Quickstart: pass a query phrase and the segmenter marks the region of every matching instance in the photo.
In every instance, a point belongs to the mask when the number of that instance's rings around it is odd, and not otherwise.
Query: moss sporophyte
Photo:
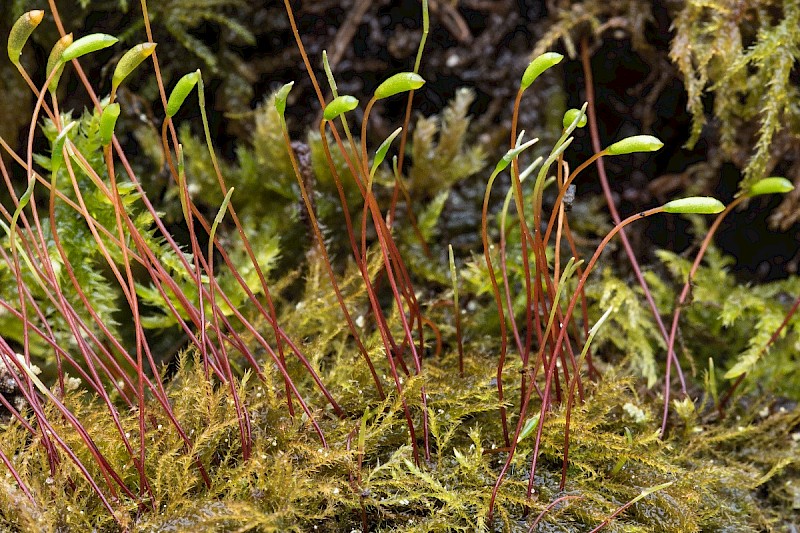
[[[155,43],[145,0],[140,12],[147,40],[121,48],[134,34],[68,33],[55,5],[21,15],[8,34],[8,58],[36,98],[25,144],[16,150],[0,136],[0,169],[7,187],[0,214],[6,239],[0,250],[0,458],[8,474],[0,487],[0,525],[8,530],[192,531],[437,531],[762,530],[784,520],[781,505],[793,498],[798,462],[794,437],[800,414],[747,397],[758,409],[736,409],[736,420],[725,411],[746,376],[767,390],[795,400],[797,319],[785,296],[800,293],[798,278],[760,285],[739,285],[725,269],[728,260],[710,244],[724,217],[764,195],[789,193],[793,184],[781,176],[753,180],[726,206],[711,196],[688,196],[634,212],[609,226],[605,212],[574,190],[605,157],[653,153],[665,147],[655,135],[632,135],[600,148],[591,89],[583,107],[559,111],[551,132],[532,123],[544,142],[518,131],[523,100],[570,61],[556,51],[537,55],[520,74],[507,143],[493,168],[485,164],[493,148],[474,143],[468,114],[475,92],[460,90],[440,115],[412,119],[416,92],[429,90],[419,69],[430,24],[427,1],[422,2],[422,36],[413,70],[383,75],[371,95],[340,95],[327,53],[321,55],[331,97],[320,87],[288,1],[285,13],[307,72],[278,88],[251,114],[247,140],[218,158],[205,99],[211,68],[183,74],[161,68],[172,53]],[[610,242],[633,222],[660,214],[686,217],[703,236],[692,265],[684,256],[658,251],[662,265],[641,273],[641,292],[603,258]],[[294,98],[306,73],[320,105],[301,109],[299,116],[320,118],[303,142],[293,139]],[[464,207],[470,178],[485,194],[467,229],[448,230],[449,212]],[[237,1],[198,0],[191,6],[242,37],[249,31],[222,13]],[[20,58],[45,33],[55,40],[45,66],[29,75]],[[77,79],[89,105],[81,115],[58,105]],[[587,159],[573,166],[573,144],[585,126],[596,147]],[[393,125],[382,112],[402,94],[408,102],[402,123]],[[162,129],[140,119],[132,103],[156,95],[149,104]],[[107,48],[110,77],[84,71]],[[659,328],[659,309],[675,302],[671,329]],[[678,401],[671,401],[673,364],[682,381]],[[702,384],[693,382],[697,361],[709,361]],[[483,254],[471,253],[460,241],[477,242],[479,231]],[[173,13],[161,5],[153,21]],[[699,215],[716,215],[708,229]],[[732,382],[721,395],[718,378]],[[692,364],[684,377],[678,360]]]

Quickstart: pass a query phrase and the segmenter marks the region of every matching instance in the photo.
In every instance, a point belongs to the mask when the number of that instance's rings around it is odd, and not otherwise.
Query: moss
[[[346,420],[320,415],[331,448],[323,451],[307,423],[286,416],[279,382],[268,367],[266,383],[251,379],[240,386],[253,415],[255,445],[251,461],[241,461],[233,403],[227,389],[206,382],[199,359],[186,353],[168,386],[176,416],[195,441],[190,455],[156,406],[149,406],[147,470],[154,496],[151,510],[138,517],[136,503],[124,497],[114,505],[123,521],[139,531],[215,529],[303,531],[359,528],[363,508],[371,531],[470,531],[491,526],[484,521],[500,453],[494,389],[489,386],[492,373],[485,355],[471,354],[465,379],[455,382],[450,378],[456,362],[452,354],[429,367],[425,384],[432,392],[429,400],[432,454],[429,464],[414,466],[397,397],[377,403],[366,395],[346,395],[354,415]],[[586,402],[573,412],[569,475],[565,494],[581,497],[546,516],[542,531],[585,531],[644,489],[671,480],[674,484],[637,504],[610,526],[610,531],[756,531],[779,526],[794,498],[791,487],[798,482],[797,443],[789,433],[800,421],[797,411],[777,410],[764,417],[741,413],[725,422],[704,423],[692,408],[665,443],[659,440],[653,426],[658,405],[637,394],[632,381],[608,369],[602,382],[592,387]],[[4,526],[26,530],[115,528],[83,477],[67,463],[52,477],[36,442],[30,442],[20,425],[11,422],[2,433],[2,445],[37,498],[32,507],[9,482],[0,493]],[[542,446],[544,463],[536,478],[537,498],[527,503],[524,497],[531,441],[524,441],[498,499],[497,526],[515,531],[559,494],[558,485],[563,446],[564,411],[556,410],[547,425]],[[108,424],[105,408],[82,392],[71,392],[64,401],[86,426],[111,464],[125,479],[137,477],[118,435]],[[342,357],[326,373],[335,391],[351,387],[342,368],[352,364]],[[67,443],[80,450],[79,438],[55,415],[55,430],[71,439]],[[206,488],[191,457],[198,457],[208,469],[212,484]],[[121,421],[128,432],[136,434],[137,418],[133,412]],[[86,453],[80,454],[96,480],[103,479]],[[417,387],[410,386],[408,398],[411,402]],[[360,427],[364,436],[349,438]]]
[[[652,70],[666,70],[665,76],[670,79],[669,69],[675,68],[686,90],[687,108],[691,116],[690,134],[685,147],[692,149],[702,138],[704,154],[719,146],[722,156],[736,165],[743,173],[737,190],[742,194],[754,183],[777,170],[790,174],[795,184],[800,183],[796,138],[800,131],[800,109],[798,105],[797,65],[800,58],[800,4],[795,1],[751,0],[734,5],[723,1],[692,0],[669,3],[616,0],[607,2],[576,2],[559,4],[550,15],[548,28],[533,50],[534,57],[560,42],[571,56],[576,57],[579,38],[590,33],[597,39],[630,39],[633,47]],[[770,221],[785,231],[798,220],[797,209],[798,195],[788,195]],[[648,104],[654,104],[662,88],[659,80],[642,99]],[[654,109],[638,110],[647,124]],[[659,50],[668,38],[670,43],[668,56]],[[710,161],[717,175],[722,164]]]
[[[59,299],[38,290],[38,275],[23,264],[21,277],[41,315],[29,306],[29,324],[44,327],[64,352],[84,356],[83,369],[103,362],[105,342],[128,339],[118,352],[137,350],[135,325],[145,325],[149,341],[159,335],[182,348],[175,360],[159,349],[157,375],[122,364],[122,372],[163,383],[165,395],[147,387],[136,403],[135,382],[118,384],[113,373],[60,387],[60,361],[38,333],[27,350],[44,371],[37,401],[21,402],[22,415],[2,418],[0,449],[23,483],[5,475],[0,482],[0,526],[8,530],[43,531],[338,531],[362,528],[377,531],[526,531],[541,512],[540,531],[588,531],[628,502],[633,505],[607,524],[607,531],[761,531],[789,526],[800,486],[797,348],[799,319],[795,317],[768,353],[763,348],[800,287],[797,277],[769,285],[739,285],[727,271],[731,260],[712,250],[696,277],[692,302],[684,312],[680,357],[689,364],[689,396],[672,402],[667,438],[659,438],[662,342],[638,292],[610,266],[587,289],[589,323],[611,307],[617,310],[596,339],[594,358],[602,379],[583,381],[583,396],[569,413],[560,390],[547,413],[537,454],[533,435],[522,436],[493,506],[492,490],[508,455],[499,410],[507,409],[510,428],[530,422],[541,405],[537,396],[521,421],[522,378],[532,373],[513,352],[504,369],[505,400],[500,406],[496,386],[500,323],[492,300],[488,266],[482,256],[462,257],[459,265],[465,369],[460,376],[451,287],[440,220],[454,187],[483,169],[484,149],[470,136],[469,92],[460,92],[439,118],[419,119],[411,147],[412,161],[406,171],[419,232],[410,231],[403,217],[382,238],[396,237],[418,290],[412,294],[425,311],[420,373],[402,346],[390,353],[384,336],[404,340],[403,313],[413,316],[410,304],[398,311],[388,286],[384,250],[371,232],[361,266],[350,258],[342,221],[346,209],[359,226],[362,209],[339,205],[333,169],[349,184],[343,195],[360,198],[340,154],[329,169],[322,148],[327,139],[312,133],[293,147],[310,158],[303,163],[333,259],[330,265],[312,236],[271,97],[254,114],[251,140],[221,166],[236,190],[233,200],[256,259],[253,265],[229,216],[220,226],[215,285],[180,260],[208,243],[190,240],[177,185],[168,185],[155,214],[147,211],[129,176],[119,173],[122,203],[132,223],[123,230],[124,242],[136,235],[164,273],[138,268],[134,276],[141,315],[132,315],[111,266],[130,265],[109,236],[92,239],[87,221],[117,231],[115,205],[101,192],[111,181],[99,144],[97,113],[81,114],[71,140],[99,176],[94,181],[86,168],[74,171],[76,188],[63,168],[55,174],[48,151],[36,156],[37,169],[75,201],[77,188],[87,200],[87,214],[80,215],[63,198],[54,204],[53,226],[65,252],[62,256],[46,230],[44,258],[78,267],[74,285],[54,275]],[[199,214],[215,212],[222,198],[211,156],[187,127],[180,130],[189,192]],[[506,235],[511,307],[520,325],[526,312],[521,236],[515,219],[500,229],[495,219],[491,236]],[[683,257],[661,251],[664,276],[648,273],[659,305],[668,309],[690,265]],[[23,321],[6,311],[0,314],[4,353],[26,344]],[[717,390],[741,368],[749,372],[743,392],[721,417]],[[8,260],[0,264],[0,301],[15,310],[16,272]],[[577,201],[574,212],[587,215],[576,225],[591,236],[605,224],[589,202]],[[377,390],[341,307],[351,315],[386,397]],[[298,392],[288,394],[279,356],[266,353],[290,338],[299,348],[286,351],[286,370]],[[203,321],[190,315],[203,290],[212,286],[230,300],[203,302]],[[278,342],[256,265],[266,274],[275,316],[286,335]],[[394,177],[382,169],[374,186],[381,206],[391,195]],[[82,330],[61,317],[62,299],[80,311]],[[184,244],[173,249],[155,226],[164,220]],[[162,154],[153,146],[139,168],[160,167]],[[532,458],[538,459],[533,498],[526,498]],[[317,374],[343,410],[339,415],[313,377]],[[57,129],[45,121],[41,133],[52,145]],[[186,340],[198,332],[210,339],[199,348]],[[412,367],[394,382],[392,364]],[[527,182],[522,202],[531,204],[533,189]],[[157,284],[168,279],[176,284],[163,294]],[[298,407],[301,396],[311,407],[306,414]],[[94,380],[109,397],[91,392]],[[112,251],[102,258],[96,240]],[[208,323],[226,321],[220,334]],[[550,509],[548,504],[563,496],[572,497]],[[21,372],[9,363],[2,376]],[[560,488],[567,449],[565,487]],[[501,253],[497,246],[488,255],[497,260]],[[535,385],[545,388],[544,371]]]
[[[730,156],[741,147],[736,130],[751,122],[758,122],[755,146],[745,168],[745,178],[739,187],[742,191],[769,174],[768,163],[779,143],[774,136],[797,134],[798,111],[790,104],[798,98],[797,86],[790,80],[790,73],[800,56],[800,4],[788,1],[780,6],[772,2],[757,2],[733,10],[720,2],[688,2],[675,20],[676,34],[670,55],[684,75],[689,95],[689,109],[693,116],[692,134],[688,142],[691,146],[698,140],[705,118],[702,97],[708,87],[714,94],[714,114],[720,122],[720,136],[723,148]]]

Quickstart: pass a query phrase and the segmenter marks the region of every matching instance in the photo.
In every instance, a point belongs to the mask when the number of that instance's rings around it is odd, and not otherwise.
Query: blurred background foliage
[[[784,175],[800,185],[800,68],[800,0],[613,0],[606,2],[558,0],[430,0],[432,25],[420,74],[430,83],[417,97],[415,111],[425,117],[440,112],[462,87],[470,87],[472,100],[457,100],[473,117],[470,133],[484,153],[495,155],[504,144],[518,78],[532,55],[550,48],[564,52],[571,58],[558,73],[551,73],[523,100],[521,124],[546,145],[566,107],[579,107],[585,98],[579,56],[581,39],[587,38],[592,54],[601,140],[605,143],[636,132],[656,133],[668,147],[656,157],[645,159],[607,162],[621,212],[630,213],[655,204],[676,193],[713,194],[729,201],[743,185],[770,174]],[[148,5],[167,86],[187,71],[202,67],[209,87],[212,127],[218,148],[232,161],[241,145],[249,143],[257,107],[269,93],[290,79],[296,82],[289,104],[289,125],[295,135],[304,133],[318,106],[280,2],[246,2],[239,0],[165,0]],[[421,33],[419,0],[323,0],[295,5],[300,33],[317,74],[322,76],[321,53],[326,48],[342,94],[368,95],[387,74],[411,67]],[[800,186],[782,200],[766,198],[722,227],[717,244],[738,258],[734,268],[741,279],[773,280],[797,271],[800,260]],[[118,32],[128,45],[145,39],[138,0],[64,0],[57,2],[66,27],[80,35],[82,30]],[[149,152],[161,114],[152,72],[143,69],[121,95],[133,142]],[[0,61],[1,136],[16,139],[28,121],[33,99],[7,61]],[[477,244],[469,235],[484,178],[461,181],[449,196],[444,223],[455,245],[465,250]],[[634,243],[653,242],[679,252],[691,243],[688,224],[654,221],[635,229]],[[384,139],[402,118],[403,102],[379,103],[370,125],[373,139]],[[44,23],[22,58],[30,66],[40,63],[57,37],[55,25]],[[72,72],[59,88],[64,108],[80,109],[87,103]],[[6,31],[22,11],[41,7],[41,0],[14,0],[0,14],[0,30]],[[87,58],[87,70],[100,73],[99,86],[110,84],[111,52]],[[577,138],[572,148],[578,161],[592,152],[587,139]],[[427,196],[435,194],[412,175],[412,194]],[[584,179],[578,195],[597,193],[596,179]],[[638,244],[639,253],[654,262],[650,248]],[[159,190],[159,179],[153,178],[152,189]]]

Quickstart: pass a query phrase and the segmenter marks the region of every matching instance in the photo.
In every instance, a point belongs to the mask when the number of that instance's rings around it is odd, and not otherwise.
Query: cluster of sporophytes
[[[19,195],[2,158],[0,164],[11,206],[1,208],[5,233],[0,290],[0,400],[6,412],[0,437],[0,457],[9,474],[0,483],[0,521],[14,529],[229,530],[514,530],[639,530],[643,531],[758,530],[788,519],[781,511],[799,500],[796,429],[800,413],[764,404],[719,421],[730,398],[719,395],[714,360],[727,365],[729,380],[754,372],[763,384],[797,380],[786,330],[796,336],[797,318],[776,297],[800,292],[796,279],[760,289],[733,286],[718,255],[704,268],[700,263],[722,218],[748,197],[792,190],[783,177],[758,180],[727,207],[711,197],[680,198],[617,222],[585,263],[570,227],[569,201],[576,178],[600,158],[660,150],[662,143],[648,134],[618,140],[572,170],[565,157],[575,131],[594,119],[586,106],[565,113],[561,135],[550,150],[521,170],[520,159],[536,142],[517,134],[520,100],[541,74],[563,60],[558,53],[542,53],[522,74],[507,151],[488,176],[479,229],[484,253],[460,261],[435,245],[437,220],[447,199],[448,186],[482,167],[483,152],[465,147],[467,93],[446,109],[437,144],[433,123],[421,119],[414,136],[411,166],[404,158],[414,93],[426,83],[417,73],[427,33],[427,3],[423,1],[424,34],[414,70],[389,76],[362,107],[354,96],[338,94],[332,71],[322,58],[333,99],[326,101],[295,29],[295,36],[320,100],[321,120],[306,142],[292,141],[284,119],[292,84],[285,84],[257,113],[252,149],[239,150],[237,164],[217,159],[209,128],[201,72],[190,72],[165,90],[145,8],[142,16],[149,40],[129,49],[114,67],[109,96],[99,97],[78,59],[117,44],[116,37],[96,33],[76,39],[64,30],[53,2],[50,11],[62,37],[55,45],[38,86],[18,61],[28,38],[45,17],[42,10],[22,15],[8,38],[8,55],[37,98],[25,148],[19,154],[3,140],[3,150],[27,176],[27,188]],[[691,268],[679,257],[664,255],[664,261],[684,282],[670,332],[645,315],[637,292],[612,275],[591,276],[604,248],[624,227],[646,216],[717,214]],[[117,89],[140,68],[154,68],[163,109],[159,156],[171,183],[174,223],[151,201],[115,131],[124,109],[116,101]],[[737,345],[743,353],[734,361],[708,356],[704,401],[694,404],[675,349],[677,328],[695,279],[694,300],[721,304],[725,292],[737,292],[740,304],[723,309],[723,324],[704,307],[688,306],[693,332],[723,336],[722,327],[737,322],[758,332],[716,344],[684,338],[686,352]],[[366,128],[376,102],[400,95],[407,96],[406,121],[370,154]],[[599,353],[622,354],[652,385],[657,377],[653,345],[664,347],[666,371],[660,430],[656,402],[638,389],[635,379]],[[58,109],[58,81],[66,69],[74,69],[94,106],[78,118]],[[197,92],[204,140],[174,122],[192,92]],[[671,287],[649,274],[644,290],[655,308],[674,299]],[[498,213],[491,214],[493,185],[507,170],[511,183]],[[415,216],[407,183],[427,188],[433,198]],[[49,154],[33,154],[37,132],[49,141]],[[673,369],[680,381],[679,400],[670,402]],[[759,364],[771,344],[777,365]],[[348,117],[361,106],[360,131]],[[164,338],[181,349],[169,366],[170,350]],[[399,154],[383,165],[399,136]]]

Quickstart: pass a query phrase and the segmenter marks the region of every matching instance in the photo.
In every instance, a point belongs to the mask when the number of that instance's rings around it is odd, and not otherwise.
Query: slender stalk
[[[587,114],[592,145],[595,152],[600,154],[601,148],[595,110],[595,100],[588,44],[585,37],[581,42],[581,60],[583,69],[586,94],[588,105]],[[655,320],[664,340],[668,341],[669,336],[648,285],[642,273],[632,247],[624,231],[619,234],[635,276],[643,290],[646,300],[652,311]],[[602,157],[597,157],[597,163],[598,175],[611,216],[615,224],[620,223],[620,216],[616,208],[606,174]],[[676,356],[674,356],[673,361],[680,379],[682,392],[686,394],[686,387],[684,375]]]
[[[367,364],[381,399],[385,398],[385,394],[370,357],[361,339],[355,324],[352,319],[338,284],[319,224],[301,173],[298,164],[285,123],[281,121],[282,130],[285,143],[306,210],[308,214],[318,247],[322,255],[325,269],[335,293],[338,302],[353,337],[363,358]],[[324,133],[324,123],[321,128]],[[347,208],[346,203],[343,208]]]
[[[554,500],[548,504],[536,518],[532,523],[528,530],[528,533],[533,533],[539,523],[550,510],[558,504],[564,501],[573,500],[583,499],[583,496],[577,495],[564,495]]]
[[[168,116],[162,127],[162,143],[168,166],[174,178],[177,177],[182,209],[189,233],[189,239],[192,247],[194,268],[190,271],[198,288],[198,304],[200,339],[198,348],[205,365],[209,365],[207,347],[209,342],[207,338],[208,323],[205,317],[205,307],[203,301],[203,289],[202,274],[205,270],[211,281],[209,285],[213,285],[213,274],[207,267],[204,271],[201,266],[202,255],[194,227],[194,223],[192,215],[193,210],[188,207],[193,204],[189,194],[182,162],[181,145],[173,145],[179,155],[179,168],[176,176],[166,135],[168,125],[173,121]],[[251,449],[249,415],[246,408],[242,403],[236,388],[236,380],[230,367],[226,346],[222,340],[221,331],[217,330],[218,334],[220,355],[217,359],[217,365],[221,370],[230,389],[237,415],[237,421],[239,425],[243,459],[249,459]],[[288,384],[287,385],[287,399],[289,403],[290,415],[293,415]],[[218,326],[218,321],[214,321],[213,325]]]
[[[603,250],[613,237],[629,224],[635,221],[664,211],[662,206],[639,213],[627,218],[619,223],[606,235],[597,248],[594,254],[586,266],[584,272],[579,281],[567,308],[562,323],[566,324],[571,320],[574,309],[580,295],[580,290],[585,284],[592,270]],[[556,361],[566,336],[567,328],[562,326],[554,345],[554,350],[550,358],[537,428],[537,434],[534,447],[531,470],[531,479],[534,475],[541,441],[543,426],[548,408]],[[518,424],[518,430],[510,450],[508,459],[497,480],[493,489],[489,505],[491,518],[497,493],[503,481],[505,473],[510,465],[516,448],[516,439],[522,426],[522,415]],[[539,360],[544,356],[545,344],[539,348]]]
[[[649,495],[673,485],[674,481],[670,481],[644,490],[638,495],[631,500],[614,511],[610,516],[605,519],[597,526],[588,533],[595,533],[599,531],[609,524],[612,520],[631,506]]]
[[[534,320],[539,321],[538,313],[534,317],[533,295],[531,273],[529,262],[528,243],[533,241],[526,222],[518,162],[516,158],[512,163],[512,169],[511,174],[515,205],[518,215],[518,221],[520,229],[521,255],[524,275],[526,304],[525,309],[525,321],[526,327],[523,362],[527,362],[532,340],[532,325]],[[510,146],[513,150],[516,141],[520,104],[524,90],[520,88],[517,93],[513,108],[510,136]]]
[[[503,285],[509,322],[521,361],[524,355],[524,351],[514,311],[508,272],[507,249],[507,224],[506,220],[508,207],[512,198],[513,191],[509,189],[505,199],[501,213],[500,232],[500,249],[499,253],[501,274]]]
[[[588,304],[584,289],[582,287],[581,292],[581,303],[582,319],[584,334],[584,339],[587,339],[589,335],[589,329]],[[565,235],[573,257],[579,257],[576,244],[571,231],[568,218],[565,216],[564,223]],[[592,357],[592,353],[591,348],[587,351],[586,360],[589,379],[599,379],[600,375],[593,364]],[[578,266],[576,273],[579,277],[583,274],[582,267]]]
[[[114,484],[116,483],[129,498],[135,499],[134,495],[126,486],[120,477],[108,463],[84,428],[73,414],[53,395],[49,393],[48,398],[76,431],[84,443],[103,474],[106,484],[113,498],[118,498],[118,493]],[[42,430],[52,437],[82,472],[88,481],[99,496],[108,510],[114,515],[114,511],[108,503],[102,491],[94,481],[92,477],[75,454],[53,428],[42,413],[39,420],[42,425]],[[19,372],[24,374],[30,379],[32,375],[29,367],[25,368],[26,363],[16,358],[13,353],[5,350],[0,350],[0,358],[7,369],[17,368]],[[24,383],[16,373],[12,373],[26,400],[33,407],[36,402],[31,402],[31,398],[21,385]]]
[[[494,172],[488,180],[483,202],[481,224],[481,233],[484,251],[484,258],[486,262],[489,277],[498,313],[500,332],[500,351],[498,357],[496,377],[499,407],[504,440],[506,448],[510,446],[506,408],[504,402],[503,383],[502,379],[504,366],[507,353],[507,329],[502,299],[498,285],[491,257],[491,248],[488,235],[488,208],[492,186],[499,172]],[[523,353],[525,349],[521,349],[520,355],[524,358]]]
[[[325,100],[309,61],[296,24],[293,11],[289,0],[284,0],[284,4],[294,37],[308,74],[320,104],[324,109]],[[366,202],[371,204],[373,221],[378,231],[378,237],[387,267],[391,262],[387,260],[385,247],[392,244],[391,234],[385,225],[372,195],[366,193],[365,183],[360,186]],[[358,181],[358,176],[362,172],[365,179],[369,174],[367,166],[356,165],[357,170],[353,171],[353,166],[349,162],[347,152],[344,148],[335,126],[331,123],[331,130],[342,153],[348,162],[354,177]],[[408,336],[410,334],[405,318],[391,271],[388,269],[389,278],[396,299],[401,308],[400,313],[404,329]],[[427,427],[427,418],[426,399],[423,391],[422,395],[423,405],[423,425],[425,429],[425,445],[427,454],[429,449]],[[410,336],[409,339],[416,366],[420,368],[420,362],[413,345],[413,341]],[[358,153],[349,130],[345,127],[353,153]],[[402,261],[397,253],[396,260],[401,266],[401,272],[406,279],[407,277],[402,266]],[[394,369],[394,353],[386,353],[390,360],[390,364]],[[366,160],[366,147],[362,146],[362,157]],[[414,290],[409,288],[408,293],[414,298]],[[415,439],[412,434],[412,441],[416,453]],[[419,320],[421,332],[422,322],[420,315]],[[364,125],[367,121],[367,113],[365,113]],[[414,314],[414,308],[419,306],[412,305],[411,309]],[[396,255],[396,249],[391,249],[392,253]],[[363,137],[361,143],[366,143]],[[363,258],[366,262],[365,252]]]
[[[452,283],[453,295],[453,310],[455,319],[457,342],[459,361],[459,374],[463,379],[464,373],[463,352],[463,348],[459,299],[458,284],[454,255],[452,245],[448,245],[450,271]]]
[[[125,268],[128,285],[127,297],[132,313],[135,331],[135,343],[136,357],[139,430],[139,452],[138,465],[140,476],[140,496],[144,497],[144,490],[148,491],[152,505],[156,505],[147,479],[144,467],[146,460],[146,430],[145,417],[146,405],[144,387],[143,343],[146,342],[143,332],[141,323],[137,297],[135,291],[135,283],[127,250],[127,246],[122,246],[123,264]],[[117,185],[114,169],[113,156],[110,146],[105,146],[103,150],[112,191],[114,196],[116,224],[118,229],[120,243],[125,240],[121,213],[125,211]],[[55,235],[55,223],[52,229]]]
[[[396,206],[401,192],[405,195],[406,209],[410,224],[427,257],[431,257],[431,251],[418,226],[413,210],[411,200],[400,179],[404,164],[406,146],[415,91],[411,90],[408,94],[398,154],[396,186],[392,196],[389,212],[387,225],[391,227],[395,217]],[[429,19],[428,0],[422,0],[422,9],[423,29],[415,61],[413,72],[419,73],[422,56],[429,32]]]
[[[703,239],[676,304],[667,343],[667,360],[665,376],[664,398],[662,416],[662,423],[660,433],[662,439],[665,435],[669,409],[670,391],[670,383],[671,361],[676,358],[674,347],[680,315],[688,296],[691,291],[692,281],[717,230],[725,217],[743,201],[748,198],[745,194],[735,199],[717,216]]]
[[[168,244],[175,249],[180,260],[184,258],[179,248],[164,227],[160,219],[141,188],[140,184],[136,181],[134,173],[117,139],[115,137],[112,142],[115,150],[129,177],[136,186],[147,209],[154,217],[155,222]],[[161,394],[156,394],[156,398],[161,402],[171,422],[178,432],[188,449],[192,448],[187,436],[175,418],[169,403],[165,399],[165,393],[161,380],[155,380],[157,388]],[[97,110],[101,109],[100,102],[85,73],[77,60],[73,60],[72,63],[84,87]],[[61,36],[67,35],[54,0],[48,0],[55,22]],[[210,486],[210,480],[201,462],[195,461],[206,484]],[[148,358],[151,366],[156,367],[151,355],[148,351]],[[149,21],[145,18],[145,25],[149,30]],[[83,166],[89,169],[88,165]],[[137,242],[137,247],[141,244]],[[125,222],[130,224],[129,220]]]
[[[332,173],[343,208],[348,235],[356,264],[360,270],[371,306],[387,355],[395,353],[397,349],[379,303],[368,269],[367,258],[361,256],[353,231],[349,208],[342,183],[332,159],[324,128],[327,121],[322,123],[320,131],[323,148],[328,165]],[[334,130],[332,130],[342,149],[351,172],[355,171],[349,157],[341,145],[341,141]],[[377,385],[380,396],[385,397],[382,385]],[[362,197],[366,192],[362,191]],[[357,183],[361,186],[357,178]]]
[[[421,360],[414,342],[413,335],[406,316],[402,298],[399,291],[392,265],[402,264],[388,229],[383,222],[379,208],[371,190],[372,184],[366,146],[366,128],[370,111],[377,100],[374,96],[367,104],[362,121],[361,156],[362,170],[366,176],[370,176],[366,187],[365,202],[362,227],[362,257],[366,257],[366,209],[369,208],[378,237],[381,251],[384,257],[384,267],[397,307],[403,330],[411,352],[417,374],[421,374]],[[429,437],[427,429],[427,400],[424,385],[421,392],[422,400],[422,412],[423,434],[426,461],[430,459]],[[420,464],[417,449],[410,413],[406,412],[416,464]],[[399,379],[394,377],[399,394],[402,389]],[[411,317],[415,318],[414,305],[409,305]],[[393,354],[388,355],[394,368]],[[409,292],[413,297],[413,289]]]
[[[102,386],[100,377],[95,368],[92,354],[77,328],[71,323],[78,317],[76,312],[72,318],[70,313],[63,313],[71,327],[73,335],[81,349],[82,354],[96,382],[100,385],[98,389],[112,416],[115,425],[129,453],[133,456],[133,450],[119,419],[119,414]],[[56,247],[72,284],[81,299],[85,304],[89,302],[76,277],[66,251],[62,245],[59,237],[55,216],[55,194],[50,194],[50,224],[52,236]],[[140,476],[140,497],[143,498],[146,492],[152,498],[152,492],[145,476],[144,463],[144,386],[143,372],[139,374],[139,385],[137,389],[138,409],[141,413],[140,418],[140,453],[139,460],[134,462]],[[65,158],[68,174],[77,190],[77,182],[70,161]],[[61,302],[62,309],[69,305],[57,285],[56,292]],[[56,180],[57,176],[53,173],[51,185],[51,191],[56,190]],[[140,364],[141,360],[141,338],[139,338],[138,351]],[[99,236],[93,231],[93,237],[100,243]],[[103,323],[99,316],[95,315],[96,322]],[[113,260],[107,255],[107,261],[113,265]],[[78,191],[78,199],[83,203],[83,198]],[[130,264],[126,263],[129,271]],[[127,296],[130,302],[130,293]],[[92,308],[91,304],[85,307]],[[113,382],[113,376],[109,375]],[[63,150],[67,150],[66,145]]]
[[[574,394],[576,385],[579,380],[579,370],[589,353],[590,346],[598,330],[609,316],[614,308],[609,308],[588,332],[583,348],[578,361],[578,369],[569,385],[565,415],[564,443],[561,480],[559,486],[559,490],[564,490],[569,459],[569,436],[571,416],[571,410],[574,398]],[[529,483],[529,491],[532,487],[532,483]],[[528,497],[532,494],[529,492]]]

